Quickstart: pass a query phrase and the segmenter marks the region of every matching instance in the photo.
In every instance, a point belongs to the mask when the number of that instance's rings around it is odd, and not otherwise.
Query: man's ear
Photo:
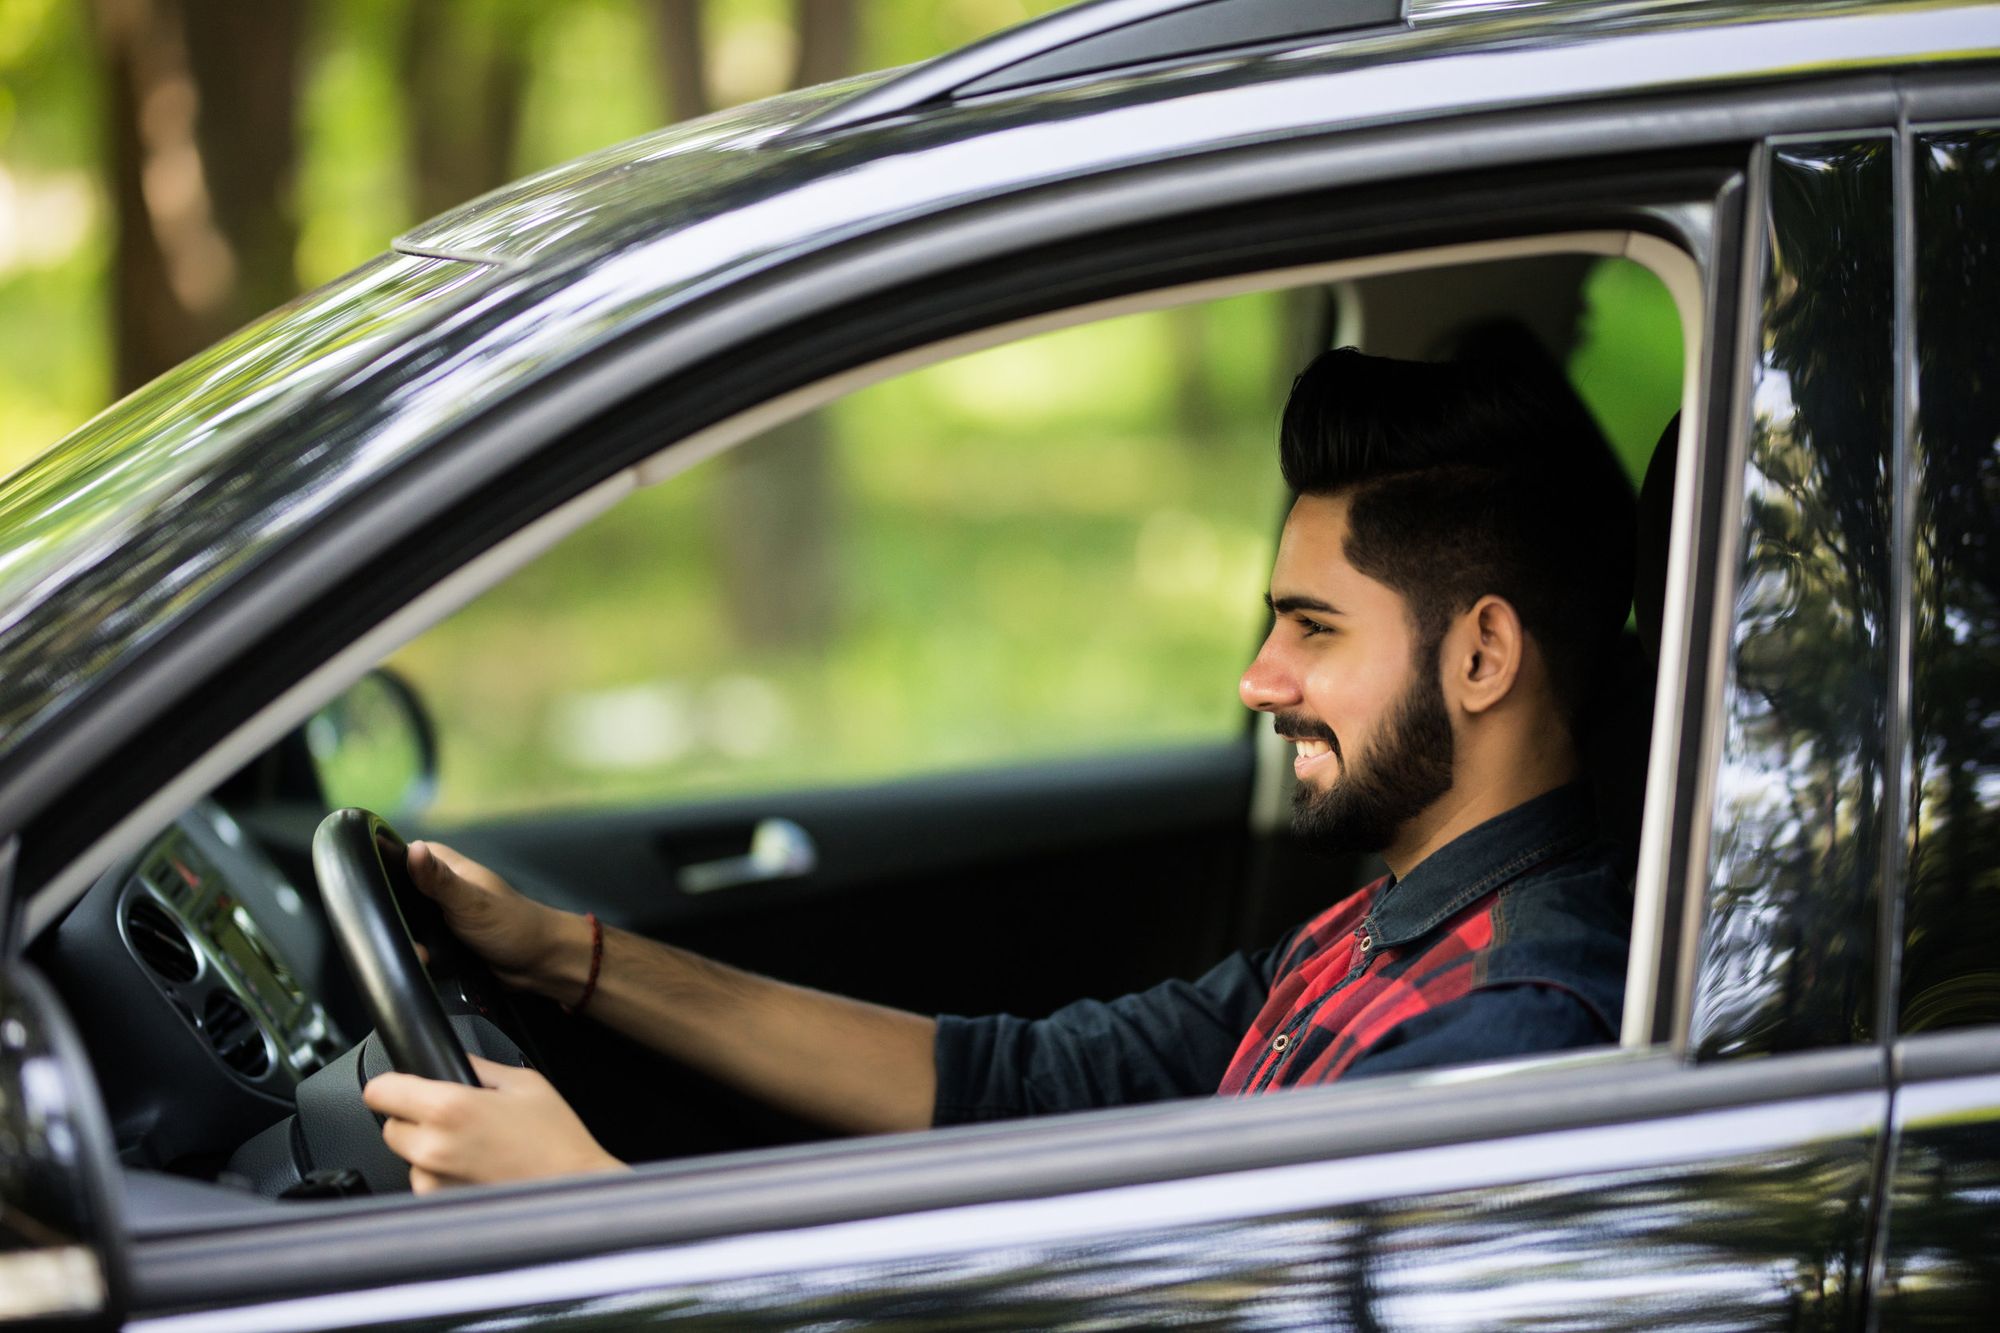
[[[1495,595],[1486,595],[1458,618],[1446,638],[1444,658],[1445,676],[1443,683],[1447,699],[1471,714],[1484,713],[1506,698],[1513,690],[1522,669],[1526,647],[1524,631],[1517,613],[1508,601]]]

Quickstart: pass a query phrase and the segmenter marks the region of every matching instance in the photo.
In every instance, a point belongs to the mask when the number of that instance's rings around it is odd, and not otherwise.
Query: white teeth
[[[1328,753],[1330,748],[1326,743],[1315,740],[1297,740],[1295,743],[1298,756],[1302,758],[1316,757]]]

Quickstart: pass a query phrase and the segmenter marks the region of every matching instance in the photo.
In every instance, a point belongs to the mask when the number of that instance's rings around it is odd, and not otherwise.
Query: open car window
[[[1406,358],[1517,350],[1550,359],[1590,410],[1635,488],[1682,395],[1682,330],[1672,297],[1654,274],[1627,258],[1574,253],[1512,263],[1470,264],[1210,300],[1086,323],[947,360],[861,389],[634,496],[386,661],[419,695],[437,730],[437,791],[425,818],[444,828],[537,811],[611,809],[761,792],[786,792],[1233,740],[1250,724],[1234,684],[1264,626],[1261,597],[1286,499],[1275,465],[1277,417],[1292,377],[1316,349],[1341,342]]]
[[[1286,497],[1276,469],[1276,422],[1292,377],[1317,349],[1341,343],[1401,357],[1505,356],[1570,384],[1634,489],[1685,392],[1683,316],[1666,282],[1612,240],[1528,242],[1525,254],[1482,260],[1474,252],[1278,285],[1084,319],[881,379],[630,497],[388,660],[436,722],[439,800],[403,831],[444,839],[543,899],[768,975],[923,1013],[1041,1015],[1082,996],[1109,997],[1200,974],[1234,950],[1258,950],[1381,872],[1368,858],[1327,863],[1290,845],[1287,748],[1237,699],[1237,681],[1267,623],[1262,598]],[[573,1024],[552,1041],[589,1074],[572,1093],[618,1154],[642,1160],[817,1136],[822,1131],[744,1103],[589,1026]],[[1634,863],[1654,679],[1629,633],[1594,783],[1607,822]],[[645,1108],[677,1107],[670,1133]]]
[[[1284,501],[1271,450],[1277,410],[1304,348],[1322,335],[1326,296],[1271,292],[1090,323],[946,361],[857,391],[634,496],[389,660],[431,708],[439,737],[438,824],[478,822],[524,811],[612,809],[758,792],[796,792],[974,769],[1228,741],[1244,729],[1233,681],[1264,614],[1258,597]]]

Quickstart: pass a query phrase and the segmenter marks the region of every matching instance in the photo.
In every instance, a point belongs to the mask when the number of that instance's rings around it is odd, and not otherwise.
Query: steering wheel
[[[467,1054],[419,957],[397,891],[414,912],[428,907],[438,929],[423,931],[434,960],[447,951],[441,913],[408,881],[405,844],[377,814],[357,808],[336,810],[320,823],[311,842],[312,862],[336,942],[356,982],[386,1054],[395,1070],[478,1088]],[[461,981],[470,980],[469,953],[452,938],[452,961]]]
[[[467,1041],[487,1057],[514,1064],[529,1059],[503,1021],[519,1028],[519,1019],[486,964],[450,932],[440,909],[409,880],[406,845],[380,817],[364,809],[337,809],[323,820],[312,837],[311,858],[333,937],[359,989],[375,1032],[298,1083],[295,1114],[256,1133],[231,1155],[228,1170],[258,1192],[275,1197],[329,1197],[357,1192],[390,1193],[409,1189],[409,1168],[382,1140],[382,1121],[362,1101],[362,1085],[387,1068],[439,1081],[479,1088],[467,1054]],[[417,952],[419,940],[430,953],[428,973]]]

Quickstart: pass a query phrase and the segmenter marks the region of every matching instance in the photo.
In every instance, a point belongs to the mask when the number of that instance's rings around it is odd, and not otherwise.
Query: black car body
[[[0,1017],[0,1318],[158,1328],[795,1327],[1909,1328],[1987,1323],[2000,1289],[2000,915],[1993,831],[2000,827],[2000,594],[1990,532],[2000,472],[2000,7],[1980,4],[1497,0],[1195,5],[1107,0],[897,76],[818,89],[683,126],[542,175],[420,227],[377,262],[272,314],[119,404],[0,488],[0,803],[9,956]],[[147,1133],[246,1138],[287,1108],[289,1080],[243,1087],[140,969],[128,895],[174,847],[196,847],[291,959],[303,1001],[340,1008],[325,940],[272,910],[301,843],[240,815],[243,772],[274,770],[305,716],[396,645],[627,492],[901,363],[1211,286],[1270,289],[1552,256],[1617,253],[1652,268],[1680,303],[1686,388],[1647,489],[1660,582],[1624,1041],[1613,1049],[1299,1092],[1254,1103],[1176,1103],[923,1135],[681,1157],[620,1177],[431,1196],[275,1202],[143,1161]],[[1025,881],[1050,889],[1011,924],[983,912],[985,1000],[1024,1007],[1193,966],[1295,904],[1212,896],[1217,881],[1266,884],[1285,855],[1256,733],[1228,744],[1109,764],[574,821],[497,821],[474,835],[479,852],[531,887],[622,863],[626,885],[657,846],[783,813],[819,841],[821,864],[751,903],[760,964],[825,983],[927,997],[965,979],[898,976],[901,947]],[[1095,939],[1161,900],[1188,929],[1029,982],[1010,966],[1051,918]],[[643,901],[606,889],[606,916],[742,954],[753,926],[696,895]],[[957,910],[862,888],[944,878],[963,891]]]

